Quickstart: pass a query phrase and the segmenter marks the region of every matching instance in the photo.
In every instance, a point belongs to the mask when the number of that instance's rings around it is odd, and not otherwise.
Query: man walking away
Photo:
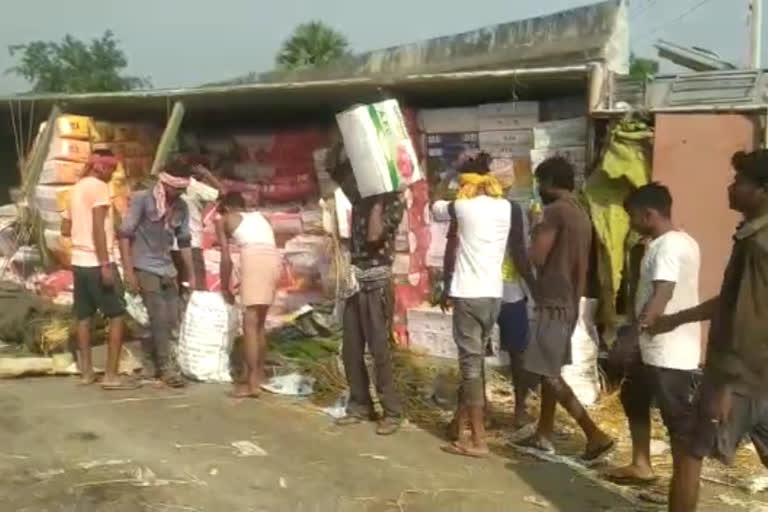
[[[674,228],[671,218],[672,198],[667,188],[657,183],[651,183],[636,190],[627,200],[625,205],[633,229],[650,240],[641,264],[636,296],[634,333],[640,331],[639,342],[640,359],[635,361],[621,388],[621,401],[628,419],[632,440],[632,464],[609,472],[608,478],[620,484],[644,484],[655,480],[650,457],[651,424],[650,409],[653,402],[657,404],[671,440],[673,460],[677,458],[684,445],[688,425],[694,415],[693,398],[698,380],[697,369],[700,361],[701,331],[698,322],[682,326],[668,333],[651,336],[645,330],[654,324],[659,317],[693,307],[699,303],[698,294],[700,258],[699,247],[695,240],[685,233]]]
[[[511,215],[509,237],[502,270],[504,284],[501,308],[498,320],[501,349],[509,353],[511,374],[515,398],[515,409],[513,421],[513,429],[517,430],[534,421],[526,411],[526,398],[530,385],[530,379],[523,367],[524,355],[529,339],[528,293],[535,288],[535,281],[527,254],[528,228],[526,216],[522,208],[517,202],[511,201]]]
[[[159,375],[163,383],[171,387],[181,387],[185,385],[176,361],[180,305],[176,271],[171,258],[171,249],[175,237],[181,252],[181,256],[190,278],[190,288],[197,289],[190,248],[189,214],[186,204],[180,197],[189,183],[189,171],[185,164],[173,163],[158,175],[158,180],[152,189],[135,192],[131,199],[129,211],[121,223],[120,241],[126,284],[131,292],[140,291],[149,315],[151,335],[151,340],[144,340],[143,349],[144,374],[151,379]]]
[[[346,300],[343,315],[343,339],[342,354],[350,395],[345,417],[338,420],[337,424],[343,426],[376,419],[369,387],[370,382],[364,358],[366,345],[374,361],[376,389],[384,414],[377,427],[377,435],[390,435],[399,430],[402,420],[402,410],[393,375],[390,347],[393,301],[392,265],[395,233],[402,219],[405,207],[400,193],[396,192],[361,198],[349,160],[342,155],[342,145],[340,141],[334,144],[329,156],[331,174],[352,204],[350,252],[351,251],[351,275],[343,293]]]
[[[545,204],[542,220],[534,229],[529,258],[538,271],[534,294],[537,310],[537,327],[526,352],[524,366],[526,370],[541,379],[541,408],[537,430],[532,436],[521,441],[521,445],[549,452],[554,451],[551,439],[553,433],[556,403],[560,404],[581,427],[587,439],[586,449],[583,456],[585,460],[595,460],[614,448],[614,441],[596,426],[581,403],[561,375],[562,367],[571,362],[571,336],[577,320],[580,299],[585,292],[592,234],[590,218],[574,195],[574,169],[568,161],[561,157],[553,157],[542,162],[535,171],[542,200]]]
[[[123,339],[123,317],[125,310],[121,280],[114,261],[114,244],[115,240],[114,225],[108,184],[118,164],[117,160],[109,150],[95,150],[86,165],[85,175],[73,186],[69,208],[65,213],[61,231],[64,236],[72,236],[72,263],[74,278],[74,312],[77,319],[78,358],[83,384],[92,384],[95,380],[91,357],[91,319],[98,310],[109,320],[109,337],[105,370],[102,388],[107,390],[132,389],[138,387],[135,383],[119,380],[118,371]]]
[[[432,208],[436,220],[455,221],[458,240],[454,275],[446,278],[447,288],[443,293],[450,297],[453,307],[453,332],[458,351],[461,378],[458,407],[452,424],[456,430],[454,443],[441,448],[448,453],[481,458],[488,454],[485,432],[484,416],[485,408],[484,365],[487,341],[498,318],[503,291],[502,268],[510,227],[510,203],[502,197],[502,189],[496,179],[489,174],[490,157],[485,153],[472,156],[461,166],[459,179],[460,189],[455,202],[437,201]],[[470,425],[471,439],[466,439],[464,427]]]
[[[672,331],[683,324],[711,320],[703,381],[696,405],[696,417],[691,426],[689,445],[675,458],[669,498],[669,510],[673,512],[694,512],[697,508],[702,461],[705,456],[714,456],[726,463],[730,462],[741,439],[749,435],[763,464],[768,466],[768,151],[763,149],[749,153],[737,152],[732,159],[732,165],[736,172],[734,181],[728,188],[730,208],[743,214],[744,220],[736,231],[731,255],[726,268],[719,296],[692,308],[659,318],[649,329],[655,335]]]

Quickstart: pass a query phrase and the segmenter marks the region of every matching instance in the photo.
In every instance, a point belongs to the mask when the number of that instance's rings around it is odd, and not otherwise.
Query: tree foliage
[[[127,67],[127,58],[111,31],[107,30],[101,37],[85,42],[67,34],[61,42],[39,41],[9,46],[9,53],[17,59],[17,64],[6,71],[24,78],[31,83],[33,92],[55,92],[68,93],[114,91],[121,91],[152,86],[147,78],[126,76],[121,73]]]
[[[630,56],[630,65],[629,76],[634,79],[646,81],[658,73],[659,69],[659,63],[657,60],[653,59],[638,57],[633,53]]]
[[[326,64],[347,54],[349,43],[344,35],[320,21],[313,21],[301,24],[295,28],[292,34],[283,44],[276,59],[278,67],[282,69],[293,69]]]

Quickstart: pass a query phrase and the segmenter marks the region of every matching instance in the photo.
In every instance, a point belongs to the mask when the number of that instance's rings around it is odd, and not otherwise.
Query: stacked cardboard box
[[[452,316],[451,312],[444,313],[438,308],[421,306],[408,309],[407,316],[409,339],[409,345],[412,350],[436,357],[455,359],[459,356],[453,336]],[[500,338],[498,326],[494,326],[490,341],[491,349],[486,358],[486,363],[492,366],[508,366],[508,355],[500,350]]]
[[[71,243],[69,239],[62,237],[60,230],[63,212],[69,208],[71,187],[81,178],[92,151],[98,149],[109,149],[119,158],[119,165],[109,185],[113,208],[120,215],[127,209],[131,178],[141,179],[149,172],[159,133],[153,126],[139,123],[114,123],[95,120],[86,116],[64,114],[56,118],[53,136],[34,196],[34,203],[43,221],[46,247],[60,264],[66,267],[70,265]]]
[[[427,110],[421,112],[421,123],[426,133],[429,156],[428,170],[430,183],[433,188],[433,199],[452,199],[457,189],[457,161],[464,151],[479,149],[489,154],[494,159],[490,169],[511,195],[524,198],[532,196],[532,181],[530,151],[533,147],[532,129],[539,121],[539,103],[532,101],[484,104],[476,107]]]
[[[534,142],[534,147],[531,151],[531,163],[534,168],[543,161],[554,156],[564,157],[572,163],[576,172],[576,181],[579,188],[584,184],[586,169],[586,149],[587,119],[582,117],[544,122],[537,125],[533,128]]]
[[[428,185],[424,180],[410,186],[405,192],[406,211],[395,241],[396,251],[393,272],[395,279],[395,302],[393,328],[400,345],[409,345],[409,335],[407,323],[407,310],[420,305],[429,300],[431,286],[427,262],[427,256],[431,241]]]

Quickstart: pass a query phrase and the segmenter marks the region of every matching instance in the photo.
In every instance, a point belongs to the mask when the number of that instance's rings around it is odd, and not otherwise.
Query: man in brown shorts
[[[562,367],[571,362],[570,339],[576,323],[579,302],[585,291],[592,235],[592,229],[589,217],[574,195],[574,170],[572,165],[563,157],[553,157],[542,162],[535,171],[542,200],[546,205],[541,222],[534,227],[529,255],[532,263],[538,271],[534,293],[537,310],[537,325],[525,355],[524,369],[541,380],[541,408],[537,430],[533,435],[519,442],[519,445],[549,452],[555,451],[551,441],[554,427],[555,406],[559,402],[584,431],[587,441],[584,460],[593,460],[613,449],[614,441],[594,424],[585,409],[561,375]]]
[[[703,382],[697,402],[698,412],[691,425],[689,445],[674,461],[669,497],[669,510],[675,512],[694,512],[697,507],[703,457],[713,456],[726,463],[730,462],[740,441],[748,434],[764,466],[768,465],[768,150],[758,150],[748,154],[739,151],[731,158],[736,177],[728,189],[730,208],[743,214],[744,220],[735,233],[732,253],[726,268],[720,295],[693,308],[659,318],[650,330],[654,334],[670,331],[686,323],[711,320]]]

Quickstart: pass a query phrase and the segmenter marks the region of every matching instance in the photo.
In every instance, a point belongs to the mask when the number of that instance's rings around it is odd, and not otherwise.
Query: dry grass
[[[452,412],[441,408],[431,399],[431,395],[440,387],[454,388],[459,381],[455,365],[440,364],[429,358],[422,357],[406,351],[394,351],[393,356],[394,372],[399,391],[405,401],[404,406],[406,417],[413,423],[435,433],[441,433],[452,416]],[[508,446],[511,429],[514,401],[511,384],[503,374],[490,369],[485,377],[489,407],[487,420],[489,441],[492,445],[502,448]],[[626,417],[617,392],[602,395],[598,403],[589,408],[589,413],[598,425],[618,441],[616,450],[606,464],[615,465],[628,463],[631,458],[631,444]],[[732,466],[726,467],[714,460],[707,460],[703,474],[736,487],[746,487],[754,477],[765,473],[757,455],[746,446],[739,450]],[[305,371],[317,379],[313,401],[322,405],[329,405],[347,389],[341,362],[336,358],[332,358],[305,366]],[[556,424],[557,436],[555,441],[559,454],[577,457],[583,453],[584,440],[578,425],[558,406]],[[655,469],[660,478],[658,485],[659,491],[664,491],[672,471],[671,456],[668,452],[653,457]],[[652,438],[670,444],[667,432],[657,411],[652,412]],[[534,417],[538,412],[538,398],[532,395],[529,401],[529,411]],[[436,380],[443,381],[436,386]]]

